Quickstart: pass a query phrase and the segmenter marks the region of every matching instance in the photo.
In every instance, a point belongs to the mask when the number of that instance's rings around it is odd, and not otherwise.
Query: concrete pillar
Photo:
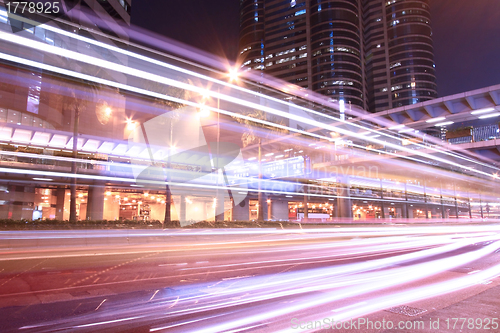
[[[336,209],[337,213],[336,216],[342,218],[353,218],[352,209],[352,204],[350,196],[350,187],[349,178],[345,177],[340,179],[339,183],[339,187],[337,191],[337,205]]]
[[[385,206],[381,209],[381,211],[383,214],[383,218],[388,218],[390,219],[391,217],[390,212],[390,208]]]
[[[484,217],[483,209],[482,204],[482,199],[480,199],[480,209],[481,219],[485,218]]]
[[[225,191],[219,188],[216,192],[216,198],[215,217],[215,221],[224,221],[224,205],[225,195]]]
[[[96,221],[103,220],[104,214],[104,207],[105,187],[98,185],[94,185],[89,187],[88,194],[86,219]]]
[[[426,184],[424,179],[424,194],[425,210],[425,218],[428,219],[429,219],[429,210],[427,197],[426,192]]]
[[[405,199],[406,203],[402,206],[404,207],[403,212],[404,210],[403,218],[408,219],[409,219],[409,212],[408,199],[407,184],[405,181]]]
[[[250,217],[250,210],[249,206],[250,200],[248,197],[242,201],[238,204],[233,207],[233,221],[249,221]]]
[[[442,218],[445,219],[446,217],[445,209],[442,195],[441,197],[441,208]]]
[[[289,219],[288,216],[288,201],[278,200],[273,200],[271,204],[271,213],[270,220],[281,221],[286,221]]]
[[[407,219],[408,217],[408,204],[406,203],[405,202],[402,206],[401,211],[402,209],[401,217]]]
[[[472,218],[472,213],[470,201],[470,197],[469,196],[468,201],[469,217],[471,220]]]
[[[65,197],[66,189],[63,187],[56,189],[56,212],[55,216],[56,220],[64,220]]]
[[[181,224],[182,227],[186,221],[186,197],[185,195],[181,195],[180,198],[180,203],[179,216],[179,220]]]
[[[308,187],[306,186],[304,186],[304,193],[305,191],[303,207],[304,215],[303,220],[306,221],[307,221],[308,217],[308,205],[309,201],[308,192]]]
[[[381,207],[381,219],[385,219],[387,215],[386,213],[385,206],[383,191],[383,183],[381,178],[380,180],[380,193],[381,199],[382,199],[380,203]]]

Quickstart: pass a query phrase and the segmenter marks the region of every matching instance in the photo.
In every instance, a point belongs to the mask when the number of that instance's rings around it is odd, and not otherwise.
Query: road
[[[496,276],[500,276],[500,225],[461,224],[457,225],[383,225],[281,230],[267,229],[148,230],[58,231],[1,231],[0,276],[0,332],[49,332],[60,331],[83,332],[278,332],[317,331],[323,327],[311,326],[311,322],[320,320],[327,325],[376,314],[391,307],[472,291],[482,291],[497,284]]]

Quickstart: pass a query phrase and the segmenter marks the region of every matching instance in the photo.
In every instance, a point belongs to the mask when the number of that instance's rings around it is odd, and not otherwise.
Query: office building
[[[405,1],[361,0],[242,0],[240,15],[240,62],[243,69],[261,71],[302,87],[330,96],[334,100],[341,100],[374,112],[424,101],[437,97],[437,91],[433,58],[432,35],[428,0]]]

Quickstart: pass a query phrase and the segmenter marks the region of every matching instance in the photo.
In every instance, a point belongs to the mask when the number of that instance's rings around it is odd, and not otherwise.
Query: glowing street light
[[[198,111],[198,116],[202,118],[208,117],[210,115],[210,111],[204,104]]]
[[[128,118],[126,119],[126,123],[127,125],[126,126],[127,130],[131,131],[134,130],[137,124],[132,119]]]
[[[229,73],[230,82],[235,81],[237,81],[239,76],[239,74],[237,70],[238,69],[232,68],[230,69],[228,75]]]

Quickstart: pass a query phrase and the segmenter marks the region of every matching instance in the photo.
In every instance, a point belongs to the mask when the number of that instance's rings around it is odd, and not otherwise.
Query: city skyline
[[[500,37],[500,28],[496,23],[500,17],[500,2],[493,0],[485,0],[475,4],[464,0],[435,0],[430,3],[438,93],[440,97],[493,85],[500,83],[500,67],[495,56],[500,50],[500,44],[495,42]],[[215,0],[208,3],[199,0],[181,1],[171,1],[168,5],[158,0],[146,0],[135,6],[132,15],[132,24],[215,54],[224,56],[230,60],[235,60],[238,52],[239,3],[220,0]],[[157,8],[157,11],[151,11],[147,8]],[[201,30],[205,33],[195,33]]]

